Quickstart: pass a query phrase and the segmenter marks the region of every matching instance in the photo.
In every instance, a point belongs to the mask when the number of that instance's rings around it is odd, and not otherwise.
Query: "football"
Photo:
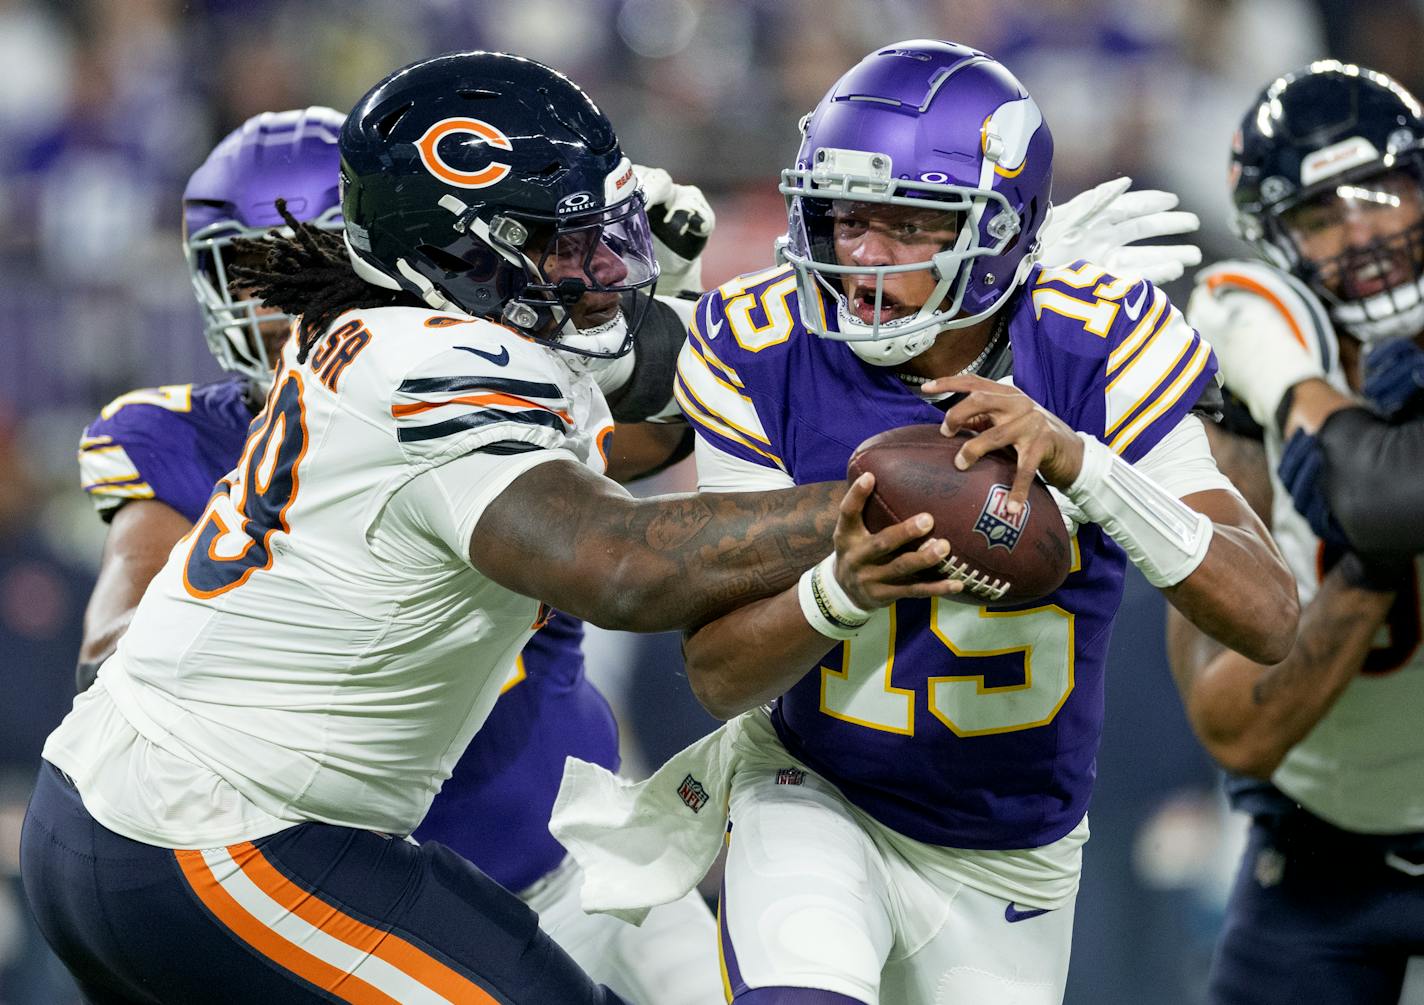
[[[865,440],[850,457],[847,474],[852,480],[869,471],[877,480],[864,512],[865,525],[874,533],[923,511],[931,514],[935,522],[932,535],[948,540],[951,551],[941,568],[945,575],[965,582],[965,590],[948,598],[973,605],[1010,605],[1037,599],[1055,591],[1067,577],[1071,562],[1071,544],[1061,513],[1045,485],[1036,478],[1030,489],[1026,508],[1012,517],[1005,508],[1016,470],[1016,456],[1009,450],[992,451],[964,472],[954,467],[953,458],[972,433],[945,437],[936,424],[895,428]]]

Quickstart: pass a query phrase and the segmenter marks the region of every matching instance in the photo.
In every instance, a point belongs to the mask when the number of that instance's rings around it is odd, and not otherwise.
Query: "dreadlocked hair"
[[[278,198],[274,205],[292,234],[259,239],[237,239],[231,244],[235,257],[264,261],[261,267],[232,266],[229,271],[233,279],[250,288],[257,299],[290,315],[300,316],[297,362],[305,362],[310,351],[339,314],[352,310],[391,306],[424,306],[416,297],[402,290],[385,290],[363,281],[353,270],[340,232],[324,231],[308,223],[297,221],[288,209],[286,199]]]

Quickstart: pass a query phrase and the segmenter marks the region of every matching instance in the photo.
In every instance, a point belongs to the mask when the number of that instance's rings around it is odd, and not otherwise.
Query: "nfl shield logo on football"
[[[1029,516],[1030,506],[1026,501],[1018,515],[1010,515],[1006,509],[1010,487],[1002,484],[996,484],[991,487],[974,529],[986,539],[989,547],[1002,546],[1007,550],[1012,551]]]

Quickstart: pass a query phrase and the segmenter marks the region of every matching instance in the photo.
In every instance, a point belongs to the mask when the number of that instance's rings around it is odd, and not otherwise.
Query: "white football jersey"
[[[255,423],[240,461],[150,586],[117,652],[46,744],[44,756],[74,778],[90,812],[108,827],[137,840],[172,847],[199,847],[250,839],[308,819],[402,835],[411,832],[491,707],[540,613],[538,603],[491,582],[468,563],[468,540],[481,513],[515,478],[540,462],[564,458],[603,471],[603,441],[613,422],[593,378],[572,373],[559,353],[490,322],[414,308],[382,308],[343,315],[301,365],[289,343],[262,416]]]
[[[1424,706],[1424,649],[1421,645],[1421,609],[1417,588],[1412,596],[1401,594],[1363,670],[1314,729],[1289,752],[1271,780],[1277,787],[1317,815],[1347,830],[1371,833],[1424,831],[1424,732],[1418,727],[1419,712]],[[1324,309],[1308,289],[1284,274],[1258,263],[1223,262],[1198,275],[1199,296],[1206,287],[1217,297],[1239,298],[1240,309],[1232,315],[1236,323],[1258,327],[1272,323],[1304,336],[1335,388],[1350,394],[1338,360],[1338,341]],[[1283,448],[1279,432],[1267,429],[1266,448],[1273,492],[1272,532],[1297,582],[1302,605],[1309,603],[1319,588],[1323,545],[1297,510],[1276,472]]]

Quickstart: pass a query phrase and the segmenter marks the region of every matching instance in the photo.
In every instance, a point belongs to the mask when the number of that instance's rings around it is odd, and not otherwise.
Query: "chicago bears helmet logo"
[[[1010,487],[1002,484],[994,484],[990,489],[974,530],[982,535],[990,548],[1000,546],[1012,551],[1029,516],[1030,504],[1026,502],[1018,515],[1012,515],[1006,510]]]
[[[511,167],[507,164],[494,160],[476,169],[470,170],[451,164],[447,157],[459,155],[459,159],[467,159],[471,148],[486,147],[507,151],[514,150],[511,141],[502,131],[487,122],[471,118],[456,117],[441,120],[431,125],[416,143],[421,162],[432,175],[449,184],[463,188],[475,189],[487,187],[500,181],[510,173]],[[443,154],[440,148],[442,140],[465,133],[466,138],[452,145],[446,143],[447,151]]]

